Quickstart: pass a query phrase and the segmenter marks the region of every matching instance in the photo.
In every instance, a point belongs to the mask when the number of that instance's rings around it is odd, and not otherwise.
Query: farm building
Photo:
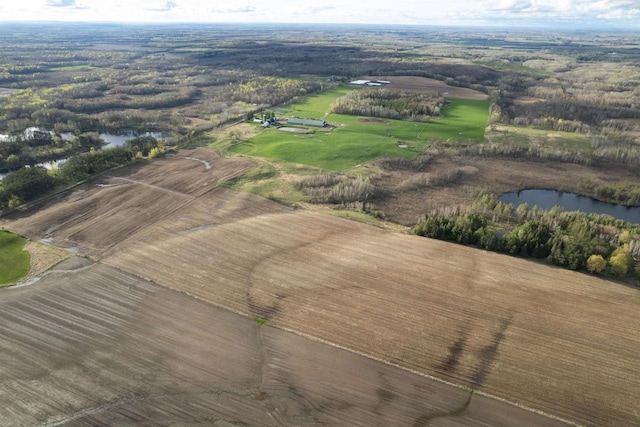
[[[349,84],[356,85],[378,86],[387,85],[385,84],[390,84],[391,82],[387,80],[378,80],[374,81],[368,80],[353,80],[355,81],[350,81]]]
[[[309,119],[297,118],[293,117],[295,118],[288,118],[286,119],[288,124],[291,124],[307,126],[322,127],[326,126],[326,121],[322,120]]]

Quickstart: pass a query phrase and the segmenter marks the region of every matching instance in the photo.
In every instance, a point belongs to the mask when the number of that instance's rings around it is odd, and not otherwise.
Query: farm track
[[[640,422],[635,393],[640,384],[637,368],[640,361],[640,297],[637,290],[583,275],[517,259],[432,240],[387,232],[373,227],[314,212],[290,210],[268,200],[218,187],[217,166],[225,177],[239,173],[209,151],[201,149],[187,155],[211,162],[212,171],[185,159],[167,160],[119,172],[119,176],[135,182],[115,187],[102,188],[94,186],[71,194],[67,200],[9,222],[8,228],[34,238],[47,238],[80,248],[110,266],[245,315],[267,320],[270,324],[363,353],[421,373],[428,374],[586,425],[632,425]],[[455,406],[436,412],[469,414],[480,399],[498,406],[487,425],[523,425],[519,418],[500,418],[516,408],[474,394],[468,409],[463,408],[469,396],[460,390]],[[432,412],[387,425],[449,425],[447,419],[431,418]],[[274,329],[254,326],[243,334],[268,342],[266,332]],[[250,382],[260,397],[267,379]],[[90,213],[75,221],[71,214]],[[235,169],[248,167],[244,162],[236,162]],[[147,185],[168,189],[179,194],[151,188]],[[147,303],[159,306],[162,297]],[[103,404],[114,396],[96,399]],[[24,289],[46,289],[42,284]],[[342,356],[328,366],[339,366]],[[341,391],[353,394],[357,388]],[[51,274],[41,281],[55,279]],[[91,233],[77,232],[89,228]]]

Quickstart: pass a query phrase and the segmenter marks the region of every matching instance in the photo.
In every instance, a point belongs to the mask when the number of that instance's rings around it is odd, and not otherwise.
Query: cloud
[[[155,8],[149,8],[145,10],[156,12],[167,12],[172,10],[178,6],[176,2],[169,0],[163,4]]]
[[[475,10],[487,19],[491,17],[506,19],[574,19],[578,20],[585,19],[617,19],[634,17],[640,13],[640,2],[636,0],[488,0],[480,3]]]
[[[46,4],[50,7],[58,8],[79,9],[86,9],[86,7],[84,7],[77,5],[75,0],[48,0]]]
[[[231,22],[352,23],[387,24],[510,26],[522,27],[577,28],[600,27],[640,28],[640,0],[451,0],[444,2],[433,0],[353,0],[349,3],[342,0],[275,0],[259,3],[253,0],[13,0],[0,0],[0,19],[22,20],[47,19],[66,21],[175,22]]]
[[[256,7],[249,5],[245,6],[244,6],[236,8],[216,9],[211,9],[210,12],[220,14],[226,14],[247,13],[251,13],[256,11]]]

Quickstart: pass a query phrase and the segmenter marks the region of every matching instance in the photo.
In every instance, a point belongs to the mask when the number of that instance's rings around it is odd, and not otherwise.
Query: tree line
[[[99,149],[104,143],[97,133],[92,132],[88,133],[83,133],[66,140],[62,138],[59,134],[52,134],[46,131],[35,131],[33,136],[27,138],[23,135],[19,135],[14,139],[0,144],[0,171],[8,171],[17,169],[27,165],[34,165],[38,163],[65,158],[77,153],[89,151],[91,149]]]
[[[610,274],[620,278],[630,274],[640,278],[640,225],[627,223],[607,215],[566,212],[557,207],[547,211],[522,205],[516,209],[510,204],[504,204],[488,193],[480,193],[471,208],[437,211],[426,214],[422,222],[414,228],[414,234],[474,246],[487,250],[518,256],[544,259],[552,264],[575,270],[584,270],[599,274]]]
[[[415,93],[394,91],[385,89],[378,89],[367,88],[359,90],[355,90],[340,98],[331,105],[331,111],[338,114],[342,114],[384,118],[401,120],[422,121],[427,121],[441,116],[440,111],[447,101],[442,96],[426,93]]]
[[[164,147],[159,147],[156,138],[148,136],[135,138],[129,141],[123,146],[100,150],[94,150],[74,156],[65,162],[56,170],[48,170],[43,167],[24,167],[8,174],[0,182],[0,210],[11,209],[44,195],[56,187],[73,184],[85,180],[93,175],[130,162],[136,158],[147,156],[154,157],[164,153]]]

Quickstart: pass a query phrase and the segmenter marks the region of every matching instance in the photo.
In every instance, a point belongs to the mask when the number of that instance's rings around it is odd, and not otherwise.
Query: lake
[[[530,208],[536,205],[541,209],[548,210],[555,206],[559,206],[566,211],[581,211],[585,213],[592,213],[607,214],[631,223],[640,223],[640,207],[630,207],[609,203],[599,201],[572,193],[543,189],[530,189],[517,192],[506,193],[500,196],[499,200],[505,203],[511,203],[516,207],[527,202]]]

